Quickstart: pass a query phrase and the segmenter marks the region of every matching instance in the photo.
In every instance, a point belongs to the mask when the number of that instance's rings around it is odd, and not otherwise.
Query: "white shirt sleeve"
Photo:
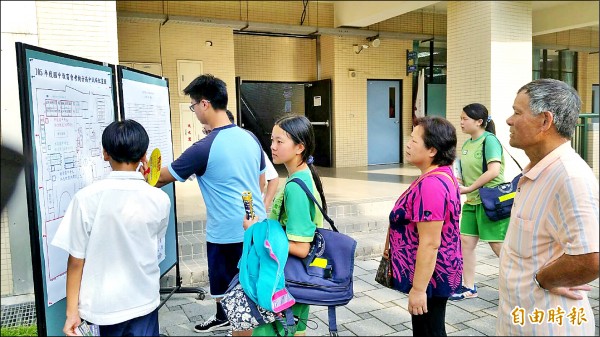
[[[278,177],[278,173],[274,167],[274,166],[270,160],[269,159],[266,153],[264,153],[266,168],[265,175],[266,181],[269,181],[274,179]]]
[[[83,213],[76,194],[69,205],[57,230],[51,243],[53,245],[63,249],[76,258],[85,259],[86,255],[87,247],[89,240],[91,228],[87,228]]]

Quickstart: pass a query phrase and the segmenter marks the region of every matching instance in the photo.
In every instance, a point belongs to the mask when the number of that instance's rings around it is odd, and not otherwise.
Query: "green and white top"
[[[280,221],[285,230],[289,240],[299,242],[312,242],[316,228],[323,228],[323,216],[320,211],[310,199],[301,187],[295,183],[288,183],[291,179],[298,178],[302,180],[311,190],[317,201],[321,204],[321,198],[315,186],[310,169],[307,169],[296,172],[287,178],[285,187],[280,190],[274,200],[271,212],[268,218],[278,220],[282,201],[285,200],[285,205],[284,212]]]
[[[483,143],[486,138],[485,145],[485,149],[486,161],[488,165],[492,162],[500,162],[501,166],[499,175],[483,186],[488,187],[494,187],[504,182],[504,175],[505,163],[501,144],[498,140],[492,133],[485,131],[481,136],[474,140],[470,138],[466,140],[462,147],[460,160],[462,180],[463,186],[471,186],[483,173]],[[467,194],[466,204],[475,205],[482,203],[479,193],[479,189]]]

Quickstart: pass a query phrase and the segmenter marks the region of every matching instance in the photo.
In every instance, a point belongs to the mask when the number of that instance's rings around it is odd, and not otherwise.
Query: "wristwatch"
[[[545,291],[549,291],[548,290],[542,287],[537,279],[537,274],[536,272],[533,276],[533,280],[536,286],[541,289]]]

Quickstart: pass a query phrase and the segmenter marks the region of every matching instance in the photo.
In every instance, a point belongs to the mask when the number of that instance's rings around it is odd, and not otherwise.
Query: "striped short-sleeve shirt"
[[[519,182],[508,229],[500,256],[499,285],[499,305],[496,331],[496,335],[593,335],[595,331],[594,316],[586,292],[581,292],[583,300],[573,300],[553,294],[537,287],[533,280],[534,274],[563,255],[578,255],[599,252],[598,182],[589,166],[571,147],[570,142],[566,142],[550,153],[534,166],[525,168],[523,176]]]

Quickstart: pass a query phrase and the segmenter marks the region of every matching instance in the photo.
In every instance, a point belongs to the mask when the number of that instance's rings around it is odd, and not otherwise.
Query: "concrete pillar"
[[[530,2],[512,1],[479,1],[475,2],[457,1],[449,1],[447,9],[447,46],[448,50],[447,65],[447,117],[457,128],[459,149],[468,136],[460,131],[460,113],[465,105],[476,102],[483,104],[488,108],[496,125],[496,132],[500,141],[519,162],[524,167],[529,161],[523,151],[509,147],[509,132],[506,120],[513,112],[512,105],[518,89],[532,79],[532,11]],[[517,174],[519,170],[510,158],[506,156],[505,180],[509,180]]]

